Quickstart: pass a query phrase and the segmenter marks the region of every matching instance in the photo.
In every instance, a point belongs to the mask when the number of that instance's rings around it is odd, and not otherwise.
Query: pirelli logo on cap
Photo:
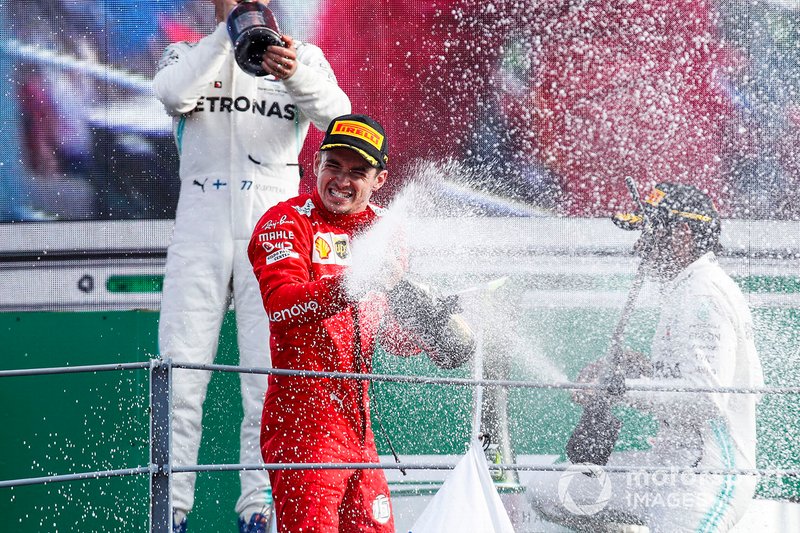
[[[334,122],[334,125],[330,134],[346,135],[361,139],[376,147],[380,151],[384,140],[384,136],[374,129],[367,125],[356,121],[346,120]]]

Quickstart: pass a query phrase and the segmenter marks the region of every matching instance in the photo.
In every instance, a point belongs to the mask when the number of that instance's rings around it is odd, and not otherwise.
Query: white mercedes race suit
[[[756,395],[695,392],[644,392],[628,391],[623,399],[629,406],[651,414],[660,425],[649,450],[641,452],[614,452],[609,461],[609,466],[644,466],[657,468],[654,473],[611,473],[593,478],[570,473],[532,482],[529,488],[535,506],[553,518],[558,515],[575,518],[591,530],[591,521],[643,522],[654,532],[720,532],[729,530],[743,515],[752,499],[758,479],[754,476],[677,474],[669,469],[756,469]],[[719,267],[715,255],[709,252],[695,261],[664,287],[661,314],[651,351],[653,378],[627,380],[628,385],[645,384],[676,388],[705,387],[763,387],[762,369],[754,345],[751,314],[743,294],[733,280]]]
[[[319,47],[297,42],[297,72],[285,81],[247,75],[235,62],[225,24],[219,24],[214,32],[196,44],[176,43],[166,48],[153,83],[156,94],[174,120],[174,134],[180,157],[181,187],[173,236],[168,250],[159,324],[159,349],[162,357],[197,363],[212,363],[216,354],[221,324],[233,291],[240,365],[251,367],[269,367],[268,324],[258,288],[246,251],[255,224],[269,207],[298,193],[299,179],[298,157],[311,122],[323,132],[334,117],[351,112],[351,105]],[[202,407],[211,373],[176,369],[173,379],[173,457],[177,465],[196,464],[202,429]],[[240,462],[248,464],[261,463],[259,436],[266,375],[240,374],[244,415],[241,427]],[[246,517],[267,502],[267,472],[240,472],[242,491],[235,510]],[[173,507],[186,513],[193,507],[195,474],[177,474],[173,482]]]

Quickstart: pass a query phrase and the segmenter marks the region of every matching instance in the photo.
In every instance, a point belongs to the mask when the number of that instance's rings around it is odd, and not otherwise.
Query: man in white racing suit
[[[236,317],[240,364],[247,367],[265,367],[270,365],[268,323],[246,250],[256,222],[268,208],[297,194],[300,180],[298,157],[311,122],[323,132],[333,118],[351,111],[348,97],[338,86],[333,72],[319,47],[281,36],[287,47],[271,46],[264,55],[262,66],[269,76],[257,77],[245,73],[236,63],[225,21],[236,0],[212,0],[218,24],[214,32],[194,44],[183,42],[170,45],[165,50],[153,83],[155,93],[174,120],[174,134],[180,157],[181,186],[174,231],[167,256],[159,326],[159,349],[162,357],[192,363],[213,363],[217,349],[220,328],[232,291]],[[173,457],[177,465],[196,464],[202,429],[202,407],[211,373],[177,369],[173,379]],[[261,463],[259,440],[261,414],[267,381],[264,375],[240,374],[244,418],[241,425],[240,462],[246,464]],[[266,471],[248,471],[240,473],[241,494],[236,505],[242,531],[263,531],[271,513],[271,495]],[[194,503],[195,473],[173,476],[173,516],[175,531],[186,531],[186,517]]]
[[[554,476],[536,476],[528,488],[534,507],[550,519],[579,530],[612,531],[611,523],[639,524],[653,532],[727,532],[743,516],[753,496],[758,478],[750,475],[677,473],[676,469],[723,470],[756,468],[756,395],[703,392],[648,392],[627,390],[619,402],[651,415],[659,425],[649,450],[611,453],[608,466],[654,466],[655,472],[606,473],[601,466],[593,466],[594,478],[572,471]],[[647,273],[663,283],[661,311],[649,358],[626,350],[621,364],[627,386],[648,385],[676,388],[763,387],[762,369],[754,345],[751,312],[739,287],[719,266],[714,252],[719,248],[720,218],[710,198],[693,186],[664,183],[657,185],[644,201],[645,214],[618,215],[614,221],[623,228],[643,230],[635,248]],[[606,363],[601,360],[586,366],[578,381],[596,381]],[[596,400],[596,393],[574,393],[574,400],[586,407]]]

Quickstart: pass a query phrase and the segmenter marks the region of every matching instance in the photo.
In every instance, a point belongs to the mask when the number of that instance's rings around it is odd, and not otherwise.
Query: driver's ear
[[[314,155],[312,168],[315,176],[319,176],[319,169],[321,162],[322,157],[320,151],[316,151]]]
[[[374,192],[381,188],[384,184],[386,180],[388,175],[388,171],[384,169],[377,174],[374,185],[373,184],[372,191]]]

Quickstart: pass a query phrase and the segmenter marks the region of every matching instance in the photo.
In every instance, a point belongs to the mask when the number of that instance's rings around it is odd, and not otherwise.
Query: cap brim
[[[625,230],[641,230],[644,224],[644,220],[640,213],[617,213],[612,218],[613,223],[617,226]]]
[[[320,149],[322,151],[329,150],[335,148],[347,148],[357,152],[372,166],[378,168],[383,168],[383,166],[376,158],[372,156],[364,150],[358,147],[349,144],[343,143],[329,143],[321,146]]]

